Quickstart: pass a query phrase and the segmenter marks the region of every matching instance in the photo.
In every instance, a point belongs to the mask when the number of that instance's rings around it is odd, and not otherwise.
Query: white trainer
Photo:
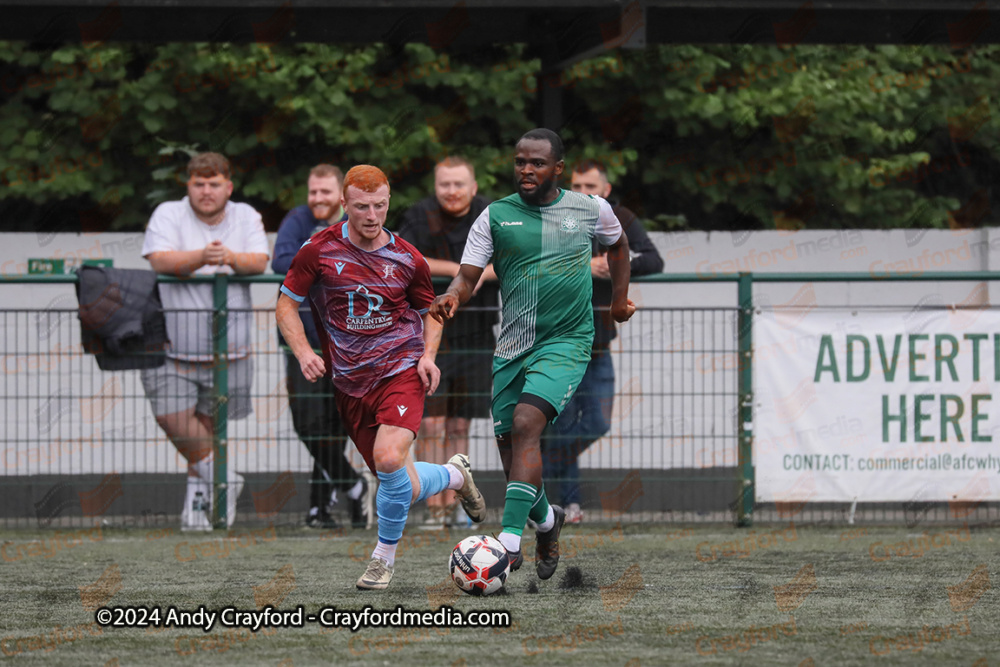
[[[360,577],[356,583],[357,589],[368,590],[383,590],[387,588],[393,576],[393,567],[388,565],[388,563],[380,558],[373,557],[370,562],[364,574]]]
[[[462,474],[465,480],[463,487],[457,492],[461,500],[462,507],[470,520],[475,523],[480,523],[485,520],[486,505],[484,497],[478,489],[474,481],[469,460],[467,455],[459,453],[449,459],[448,463],[456,467]]]

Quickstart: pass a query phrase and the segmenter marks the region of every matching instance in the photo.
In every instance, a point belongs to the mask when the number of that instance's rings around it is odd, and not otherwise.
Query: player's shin
[[[412,498],[412,484],[406,468],[404,467],[392,472],[378,472],[379,487],[376,497],[379,542],[372,557],[382,557],[391,567],[395,556],[395,546],[402,536]]]
[[[498,538],[508,551],[518,551],[520,547],[520,539],[530,511],[538,493],[538,488],[525,482],[513,481],[508,483],[506,493],[502,520],[503,530]]]

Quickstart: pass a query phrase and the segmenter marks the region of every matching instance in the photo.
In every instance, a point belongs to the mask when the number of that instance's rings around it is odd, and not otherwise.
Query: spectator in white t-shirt
[[[211,508],[214,465],[212,445],[216,408],[212,398],[214,375],[212,330],[213,286],[207,283],[160,284],[170,343],[165,366],[142,371],[142,382],[158,424],[188,463],[187,489],[181,517],[182,530],[211,531]],[[142,252],[157,273],[177,276],[227,274],[261,274],[267,266],[269,250],[260,214],[249,205],[230,201],[233,190],[228,159],[216,153],[201,153],[188,162],[187,196],[181,200],[162,203],[154,210],[146,231]],[[251,414],[250,387],[252,382],[250,289],[248,284],[229,284],[227,298],[228,326],[228,419],[241,419]],[[227,475],[227,526],[235,520],[237,498],[243,487],[243,477],[231,471]]]

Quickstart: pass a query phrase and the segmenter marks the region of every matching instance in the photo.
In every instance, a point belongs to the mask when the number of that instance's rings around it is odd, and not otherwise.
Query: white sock
[[[333,506],[337,504],[338,501],[337,496],[337,492],[335,489],[331,491],[330,498],[328,504],[329,506]]]
[[[361,496],[364,489],[364,485],[360,478],[359,478],[355,485],[347,492],[348,497],[354,500],[358,500]]]
[[[554,527],[555,523],[554,512],[550,504],[546,517],[542,522],[537,524],[537,530],[540,532],[548,532]]]
[[[211,483],[214,478],[214,456],[211,454],[193,463],[189,463],[189,475],[192,472],[202,479]]]
[[[449,471],[449,483],[447,488],[451,490],[459,490],[465,485],[465,479],[462,473],[455,465],[448,463],[444,464],[444,467]]]
[[[193,473],[211,485],[214,481],[214,455],[210,454],[194,463],[189,463],[189,476]],[[234,484],[237,478],[237,474],[230,464],[227,474],[227,483]]]
[[[372,554],[372,558],[379,558],[383,560],[391,567],[394,565],[395,556],[397,544],[388,545],[379,540]]]
[[[501,532],[497,537],[497,538],[508,552],[515,552],[520,550],[521,540],[521,536],[506,532]]]
[[[185,498],[183,507],[185,511],[190,511],[192,507],[196,490],[200,490],[198,484],[201,480],[195,476],[188,475],[187,480]]]

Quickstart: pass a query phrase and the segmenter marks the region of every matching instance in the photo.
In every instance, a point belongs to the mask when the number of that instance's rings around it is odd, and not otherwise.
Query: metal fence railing
[[[0,344],[5,372],[0,397],[5,416],[0,441],[4,456],[0,481],[9,500],[1,511],[5,525],[89,525],[95,516],[110,523],[169,523],[175,521],[182,504],[185,464],[156,423],[137,371],[103,372],[83,349],[72,276],[21,276],[8,278],[0,290],[41,290],[63,288],[40,308],[0,309]],[[735,371],[707,374],[697,372],[698,356],[736,354],[736,308],[675,309],[645,307],[624,327],[610,349],[617,377],[610,431],[580,456],[583,505],[589,519],[610,520],[623,515],[681,519],[728,512],[736,490],[737,382]],[[293,427],[288,407],[284,354],[278,347],[272,307],[279,276],[194,278],[215,283],[215,313],[179,313],[213,325],[216,384],[214,441],[216,468],[222,471],[227,461],[248,479],[238,502],[239,520],[300,521],[306,509],[312,460]],[[236,421],[228,419],[226,363],[219,363],[227,346],[226,318],[250,317],[254,374],[251,417]],[[496,507],[503,496],[503,476],[488,417],[471,422],[469,449],[482,485]],[[226,313],[224,297],[228,280],[252,283],[258,291],[251,311]],[[352,462],[359,471],[364,467],[355,451]]]
[[[611,429],[580,456],[582,503],[588,520],[689,522],[714,521],[843,521],[852,518],[877,521],[950,520],[947,508],[934,503],[882,504],[849,508],[842,503],[804,504],[796,508],[755,504],[753,457],[753,329],[755,285],[767,282],[862,281],[872,277],[852,274],[732,274],[710,277],[686,274],[649,276],[638,280],[643,287],[708,286],[726,291],[729,306],[671,307],[643,304],[630,322],[620,327],[610,351],[616,377]],[[175,525],[182,505],[186,465],[157,424],[137,371],[101,371],[83,348],[72,276],[7,276],[0,290],[37,290],[39,306],[0,309],[0,355],[3,369],[0,483],[5,500],[0,517],[5,527],[121,525],[150,528]],[[300,523],[307,509],[312,461],[293,426],[288,406],[284,352],[278,346],[273,311],[279,275],[192,279],[214,283],[215,311],[197,314],[210,320],[215,348],[214,446],[218,472],[231,464],[248,482],[238,501],[238,521]],[[220,363],[228,341],[227,317],[249,318],[254,375],[251,392],[253,415],[242,420],[228,420],[227,363]],[[474,418],[469,433],[469,453],[496,520],[503,500],[504,480],[489,418]],[[227,282],[249,282],[255,290],[252,309],[233,313],[225,309]],[[991,273],[923,275],[922,280],[993,280]],[[985,502],[971,516],[993,520],[997,515],[995,506]],[[365,467],[351,446],[352,464],[359,471]]]

